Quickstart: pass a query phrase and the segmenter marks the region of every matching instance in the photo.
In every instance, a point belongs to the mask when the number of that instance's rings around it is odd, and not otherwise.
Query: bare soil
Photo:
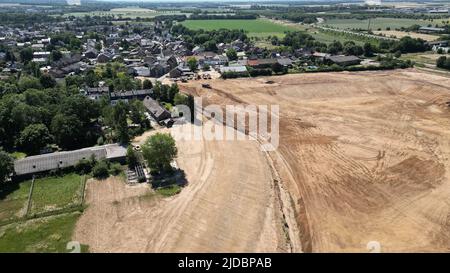
[[[186,174],[188,183],[178,195],[166,198],[157,195],[148,185],[128,186],[117,178],[110,178],[104,181],[90,180],[87,185],[87,209],[80,219],[75,230],[74,239],[89,245],[92,252],[278,252],[301,251],[298,242],[291,243],[286,231],[281,207],[278,193],[274,190],[275,184],[266,157],[259,149],[255,141],[228,142],[224,141],[192,141],[177,141],[178,154],[177,164]],[[140,144],[154,131],[134,140]]]
[[[280,176],[280,183],[289,191],[295,207],[295,215],[299,228],[297,236],[301,241],[303,251],[314,252],[369,252],[367,244],[372,241],[380,242],[382,252],[450,252],[450,109],[446,104],[450,99],[450,79],[410,69],[378,72],[301,74],[251,79],[218,80],[210,81],[212,89],[203,89],[200,82],[191,82],[180,85],[180,89],[184,92],[202,96],[205,104],[278,104],[280,108],[280,145],[277,151],[270,153],[271,164]],[[247,183],[255,184],[253,168],[268,169],[264,164],[249,163],[248,157],[236,159],[234,152],[226,153],[219,156],[224,163],[221,175],[238,179],[248,177]],[[206,218],[197,218],[217,211],[214,203],[203,202],[205,213],[194,214],[188,226],[194,225],[202,230],[208,226]],[[204,187],[199,191],[222,200],[218,186],[222,179],[217,177],[212,188]],[[226,250],[222,241],[216,242],[218,234],[212,235],[207,242],[214,245],[207,250]],[[178,241],[183,243],[178,249],[193,250],[200,242],[188,242],[187,237]],[[234,208],[223,207],[217,217],[225,217],[235,214]],[[241,220],[234,223],[242,227],[249,226],[243,214]],[[200,198],[192,198],[194,208]],[[235,151],[251,148],[244,145]],[[275,84],[266,84],[266,80],[273,80]],[[263,210],[255,204],[254,211]],[[255,230],[249,236],[258,237]],[[160,250],[163,245],[156,245],[155,250]],[[251,188],[248,193],[262,189]],[[244,233],[238,232],[234,236],[240,237]],[[258,249],[253,247],[243,248],[249,250]],[[210,150],[224,149],[218,146]],[[238,162],[231,161],[226,159],[235,158]],[[266,173],[260,178],[268,179]]]

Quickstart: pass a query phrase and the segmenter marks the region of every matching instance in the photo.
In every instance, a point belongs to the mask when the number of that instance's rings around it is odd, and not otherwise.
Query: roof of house
[[[158,119],[164,115],[171,114],[155,100],[154,100],[148,96],[144,99],[143,103],[144,105],[147,109],[154,117]]]
[[[277,59],[273,58],[267,58],[269,59],[264,59],[248,60],[248,64],[249,66],[264,65],[268,65],[273,64],[277,62]]]
[[[292,65],[292,60],[288,58],[278,58],[278,63],[284,66]]]
[[[225,66],[220,68],[221,73],[232,72],[240,73],[243,72],[247,72],[247,68],[244,66]]]
[[[150,95],[154,92],[150,89],[143,89],[141,90],[134,90],[126,91],[118,92],[120,91],[114,92],[113,91],[110,95],[111,99],[114,99],[128,97],[133,97]]]
[[[24,175],[46,171],[73,166],[82,159],[89,159],[93,154],[96,159],[115,159],[127,156],[126,155],[126,148],[123,147],[117,144],[109,144],[109,145],[90,147],[72,151],[58,152],[47,154],[32,156],[17,160],[14,163],[14,170],[16,175]]]
[[[349,62],[360,61],[361,59],[357,57],[352,55],[348,56],[340,55],[333,55],[326,58],[328,59],[335,63],[342,63]]]
[[[438,32],[446,30],[444,28],[428,27],[420,27],[419,30],[433,31],[437,31]]]

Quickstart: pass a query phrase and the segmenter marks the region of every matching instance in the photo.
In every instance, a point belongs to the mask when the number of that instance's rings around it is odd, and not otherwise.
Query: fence
[[[31,219],[36,219],[46,217],[63,214],[78,211],[82,212],[84,210],[85,192],[87,176],[81,177],[82,181],[81,186],[80,201],[79,203],[70,205],[66,207],[56,209],[49,211],[45,211],[31,214],[32,203],[32,199],[35,181],[35,177],[32,178],[32,182],[27,200],[26,211],[24,215],[18,218],[10,219],[0,222],[0,226],[8,225],[14,223],[24,222]]]

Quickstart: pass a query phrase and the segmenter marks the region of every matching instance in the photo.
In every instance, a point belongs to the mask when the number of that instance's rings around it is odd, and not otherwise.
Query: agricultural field
[[[381,31],[374,31],[375,34],[379,35],[383,35],[387,37],[391,37],[400,39],[400,38],[404,37],[409,36],[413,38],[418,38],[422,39],[426,41],[433,41],[437,40],[441,37],[437,35],[426,34],[411,32],[398,31],[394,30],[383,30]]]
[[[380,29],[384,30],[389,27],[393,30],[398,28],[405,27],[409,27],[413,25],[417,25],[426,26],[433,22],[422,20],[409,19],[399,18],[376,18],[370,20],[370,29],[375,30]],[[352,19],[329,19],[322,24],[332,27],[342,29],[368,29],[369,23],[368,19],[364,20]]]
[[[375,45],[378,44],[378,40],[360,36],[353,35],[336,31],[325,31],[313,26],[281,20],[277,20],[267,19],[267,21],[287,27],[292,28],[297,31],[304,31],[313,36],[315,40],[319,42],[329,44],[335,41],[340,41],[342,44],[346,41],[352,41],[359,45],[363,45],[367,42],[371,43]]]
[[[89,246],[90,252],[273,252],[300,251],[299,240],[294,237],[289,241],[285,224],[291,226],[291,233],[295,232],[295,222],[293,213],[283,218],[270,169],[263,152],[259,148],[256,141],[248,140],[235,141],[219,140],[215,141],[177,140],[178,156],[176,160],[178,166],[185,172],[188,183],[181,192],[175,187],[154,191],[145,184],[130,186],[115,178],[111,177],[102,181],[88,180],[86,190],[86,200],[87,208],[77,223],[73,239]],[[156,132],[154,130],[134,139],[132,143],[141,145],[146,138]],[[287,208],[290,204],[290,200],[285,200]],[[189,128],[190,124],[185,124],[182,128]],[[164,128],[163,131],[177,130]]]
[[[289,31],[293,31],[298,30],[294,27],[278,24],[274,23],[268,20],[262,19],[257,19],[253,20],[249,19],[247,20],[187,20],[181,23],[190,29],[199,30],[197,29],[211,30],[222,29],[220,28],[229,29],[242,29],[248,33],[248,36],[255,37],[279,36],[280,37],[284,36],[284,32]]]
[[[414,69],[391,71],[300,74],[260,78],[216,80],[209,82],[212,88],[207,90],[202,88],[199,82],[181,84],[180,90],[203,97],[209,104],[228,105],[279,105],[280,113],[279,136],[280,144],[277,150],[269,153],[272,160],[268,164],[277,170],[283,185],[287,188],[295,208],[299,230],[295,233],[301,240],[302,250],[308,252],[368,252],[368,242],[375,241],[380,243],[382,252],[449,252],[450,234],[449,224],[450,206],[448,202],[450,179],[446,174],[450,171],[449,157],[450,127],[450,109],[446,104],[450,99],[448,91],[450,78],[421,72]]]
[[[152,18],[161,15],[181,15],[182,13],[176,10],[172,11],[161,11],[142,8],[136,7],[131,7],[129,8],[120,8],[112,9],[109,11],[104,11],[82,12],[76,12],[64,14],[64,17],[75,16],[79,17],[88,15],[91,16],[113,16],[117,17],[138,18],[136,17],[145,18]]]

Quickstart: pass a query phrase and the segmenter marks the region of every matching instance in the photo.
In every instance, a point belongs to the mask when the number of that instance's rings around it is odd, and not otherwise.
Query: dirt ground
[[[254,141],[231,142],[223,141],[205,141],[188,140],[176,142],[179,153],[176,164],[186,173],[188,183],[178,195],[166,198],[156,195],[147,185],[129,186],[116,178],[100,181],[92,180],[88,182],[86,200],[89,206],[78,222],[75,230],[74,239],[84,244],[88,244],[91,252],[278,252],[301,251],[297,237],[291,242],[286,232],[280,198],[287,198],[274,190],[276,186],[265,156]],[[134,140],[137,143],[142,143],[152,132]]]
[[[297,221],[299,228],[297,235],[305,252],[369,252],[368,243],[374,241],[379,242],[382,252],[450,252],[450,109],[446,104],[450,99],[450,79],[413,70],[398,70],[378,72],[301,74],[251,79],[217,80],[210,82],[212,89],[202,89],[199,81],[180,85],[181,91],[202,96],[207,104],[278,104],[280,108],[280,146],[276,152],[271,152],[272,164],[280,175],[282,184],[286,187],[294,200]],[[242,157],[237,165],[224,164],[223,172],[238,177],[252,175],[254,166],[246,166],[248,161]],[[218,217],[230,214],[226,207]],[[191,218],[196,224],[202,226],[197,218]],[[266,84],[267,79],[273,80],[275,84]],[[214,210],[213,206],[203,208],[209,211]],[[218,246],[209,250],[224,249]],[[224,162],[229,155],[224,154]]]
[[[383,34],[387,36],[385,37],[394,37],[399,39],[406,36],[410,36],[410,37],[418,39],[418,38],[422,39],[426,41],[433,41],[437,40],[441,37],[437,35],[426,34],[413,32],[408,32],[392,30],[383,30],[381,31],[374,31],[375,34]]]

